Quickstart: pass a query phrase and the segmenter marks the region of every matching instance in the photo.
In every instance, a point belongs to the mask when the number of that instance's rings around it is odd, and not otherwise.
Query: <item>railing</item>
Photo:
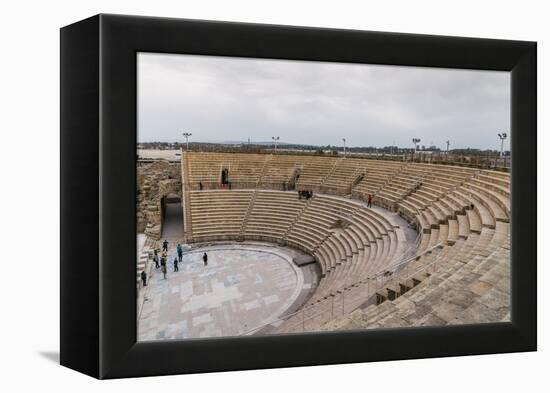
[[[505,172],[509,172],[511,165],[511,157],[507,156],[500,158],[500,155],[472,155],[472,156],[442,152],[434,153],[429,154],[421,151],[415,153],[400,153],[396,154],[378,153],[356,153],[347,151],[348,157],[376,160],[427,163],[431,164],[448,165],[494,170]],[[194,151],[224,153],[239,153],[274,154],[273,149],[250,149],[246,147],[238,148],[221,148],[217,147],[211,148],[204,146],[198,147],[194,146],[190,146],[190,151]],[[300,151],[279,149],[276,154],[281,155],[306,156],[322,157],[322,155],[317,154],[313,151]],[[137,162],[151,162],[167,160],[163,158],[149,158],[139,157]],[[329,155],[327,157],[332,158],[334,157]]]
[[[357,168],[352,174],[349,189],[349,193],[347,187],[346,188],[346,193],[351,194],[353,191],[354,187],[361,183],[367,174],[368,171],[367,168]]]
[[[344,157],[343,157],[336,160],[335,161],[331,168],[321,180],[320,180],[318,185],[320,188],[323,187],[326,182],[335,171],[337,167],[344,159]]]
[[[413,175],[412,180],[413,181],[412,185],[410,185],[396,202],[397,203],[403,200],[419,189],[423,183],[425,176],[426,178],[426,173],[421,175]]]
[[[371,276],[342,287],[317,303],[301,309],[297,311],[275,319],[270,322],[246,331],[240,335],[250,335],[270,326],[287,324],[285,328],[285,333],[295,333],[308,331],[307,327],[308,323],[311,328],[315,329],[337,317],[342,317],[366,303],[371,302],[373,296],[392,281],[398,285],[424,272],[435,272],[441,255],[430,261],[426,262],[416,269],[409,268],[411,262],[441,247],[440,243],[414,256],[387,267]]]
[[[302,216],[304,213],[308,208],[311,202],[315,197],[316,196],[311,197],[313,198],[307,199],[299,213],[297,214],[284,234],[281,239],[284,242],[286,242],[288,236],[292,230],[294,226]]]
[[[254,190],[249,202],[247,209],[243,218],[243,222],[242,222],[239,234],[240,237],[243,237],[246,229],[247,224],[254,208],[255,203],[258,192],[258,184],[256,184],[256,188]]]
[[[189,163],[188,155],[186,151],[184,153],[182,150],[181,170],[182,180],[182,203],[183,213],[184,229],[185,239],[192,237],[192,223],[190,203],[190,198]]]

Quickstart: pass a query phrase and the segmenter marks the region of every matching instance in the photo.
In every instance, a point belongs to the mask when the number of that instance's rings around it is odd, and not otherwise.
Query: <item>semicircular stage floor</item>
[[[297,267],[291,260],[297,253],[290,249],[254,243],[255,244],[229,244],[195,248],[185,253],[178,272],[173,271],[174,250],[170,252],[166,280],[159,269],[153,269],[145,295],[145,299],[138,321],[138,340],[142,341],[243,335],[278,318],[282,315],[291,311],[301,299],[305,299],[312,286],[316,284],[316,277],[308,269]],[[208,265],[204,266],[202,256],[206,250],[208,257]]]

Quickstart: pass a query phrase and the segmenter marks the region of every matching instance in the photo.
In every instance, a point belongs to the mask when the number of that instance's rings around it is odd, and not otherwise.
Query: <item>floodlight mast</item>
[[[503,147],[504,141],[507,137],[507,133],[499,133],[497,134],[501,142],[500,157],[502,160],[503,156]]]
[[[450,142],[448,139],[446,142],[447,147],[446,151],[448,155],[449,151]]]
[[[414,153],[411,157],[411,161],[413,161],[413,160],[416,155],[419,142],[420,144],[421,139],[419,138],[412,138],[412,141],[415,147],[414,149]]]
[[[343,144],[343,155],[345,159],[346,156],[346,138],[342,138]]]
[[[272,139],[274,142],[274,150],[276,154],[277,148],[277,143],[280,138],[279,136],[273,136]]]
[[[191,134],[193,133],[185,132],[181,134],[185,137],[186,141],[186,151],[189,151],[188,138],[193,135]]]

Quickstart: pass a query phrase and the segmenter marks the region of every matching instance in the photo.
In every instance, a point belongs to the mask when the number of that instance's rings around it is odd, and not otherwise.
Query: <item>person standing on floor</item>
[[[175,257],[173,262],[174,272],[178,272],[179,271],[178,266],[178,259]]]
[[[168,250],[168,241],[165,239],[163,243],[163,251],[167,252]]]
[[[183,249],[181,245],[181,244],[178,243],[177,246],[177,250],[178,262],[182,262],[183,253]]]
[[[203,258],[204,266],[206,267],[208,263],[208,256],[206,252],[203,254]]]
[[[165,264],[163,265],[162,266],[162,271],[164,279],[166,279],[167,269],[166,264]]]
[[[141,273],[141,278],[144,288],[147,284],[146,285],[147,275],[145,271],[143,270]]]
[[[166,257],[164,253],[163,254],[160,259],[160,263],[161,267],[162,267],[166,266]]]
[[[368,208],[372,207],[372,194],[369,194],[368,196],[368,200],[367,207],[370,207]]]
[[[159,262],[159,258],[158,254],[155,254],[153,258],[153,260],[155,263],[155,267],[157,270],[160,266]]]

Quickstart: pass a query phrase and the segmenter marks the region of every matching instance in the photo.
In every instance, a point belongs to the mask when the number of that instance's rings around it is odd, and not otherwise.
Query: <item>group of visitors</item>
[[[313,191],[307,190],[299,190],[298,193],[299,200],[303,198],[307,200],[311,199],[313,196]]]
[[[154,253],[153,260],[155,264],[155,269],[160,269],[163,274],[163,278],[166,279],[167,273],[168,251],[168,246],[169,244],[167,240],[164,240],[162,244],[162,252],[159,256],[159,250],[154,248]],[[173,272],[179,272],[179,263],[181,263],[183,259],[183,246],[178,243],[176,247],[177,256],[173,259]],[[147,285],[147,275],[145,271],[141,271],[141,279],[143,283],[143,287]],[[208,263],[208,256],[205,251],[202,257],[205,268]]]
[[[166,279],[167,270],[168,250],[168,242],[165,240],[162,247],[162,252],[160,256],[158,255],[158,251],[156,248],[154,251],[153,261],[155,262],[155,268],[158,269],[160,268],[162,272],[165,279]],[[178,271],[177,263],[178,263],[177,257],[174,261],[174,271]]]

